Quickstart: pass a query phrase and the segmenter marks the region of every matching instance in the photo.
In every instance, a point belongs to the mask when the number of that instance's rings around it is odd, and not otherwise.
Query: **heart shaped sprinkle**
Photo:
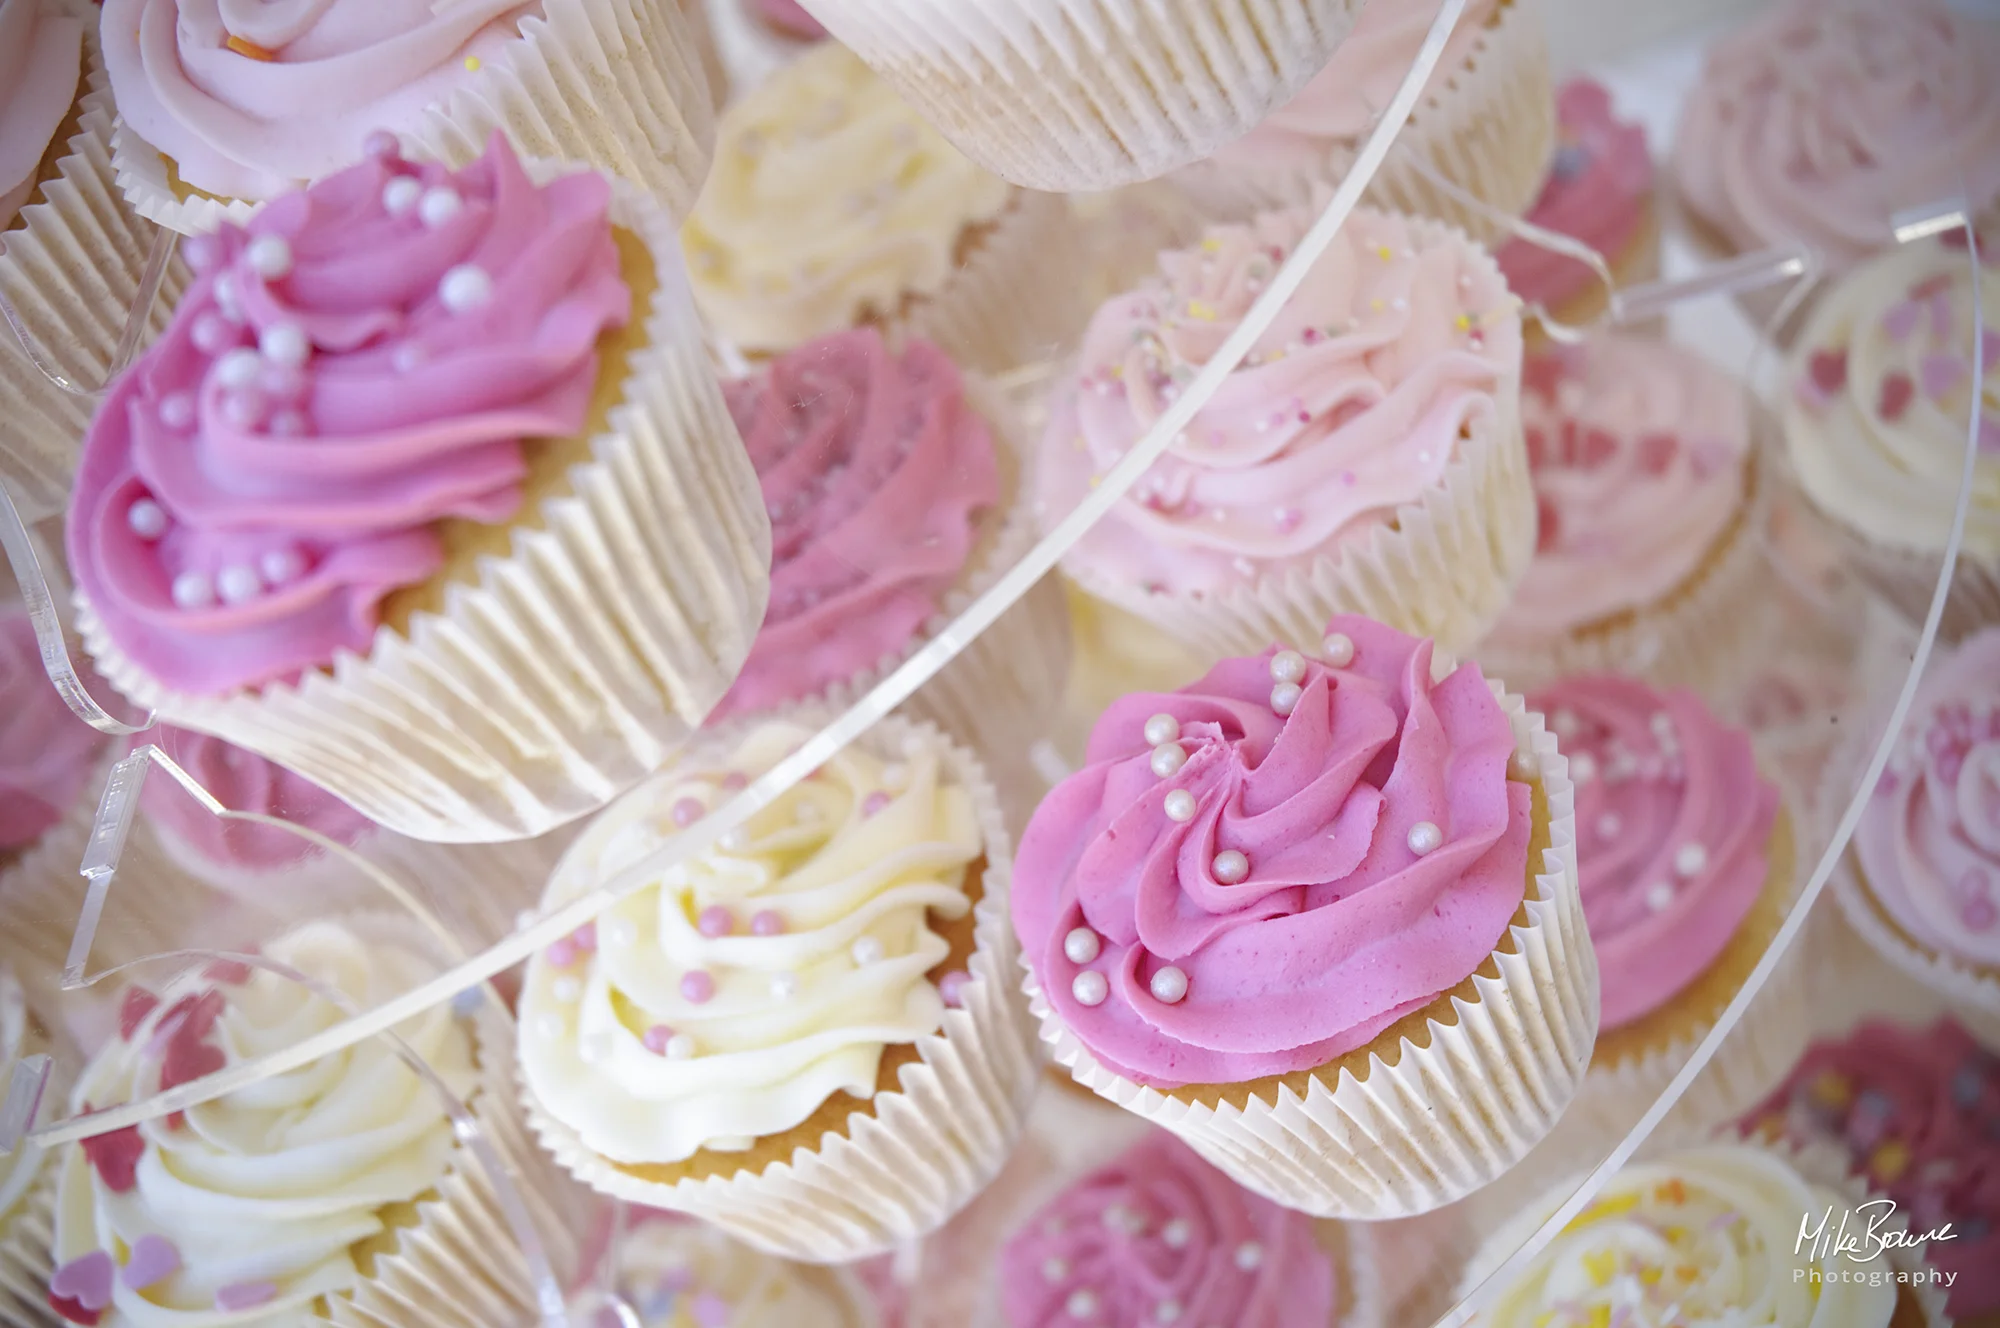
[[[126,989],[121,998],[118,1013],[121,1040],[129,1042],[145,1019],[159,1004],[157,996],[141,986],[134,985]]]
[[[267,1281],[230,1283],[220,1288],[215,1292],[215,1308],[225,1312],[233,1312],[250,1309],[267,1303],[277,1296],[277,1286]]]
[[[103,1250],[96,1250],[59,1266],[50,1277],[49,1288],[51,1295],[74,1300],[86,1311],[100,1311],[110,1304],[116,1267],[110,1254]]]
[[[130,1256],[121,1273],[121,1279],[129,1289],[137,1291],[153,1285],[177,1272],[183,1264],[177,1246],[165,1237],[150,1233],[141,1237],[133,1246]]]
[[[87,1160],[97,1172],[104,1185],[114,1193],[125,1193],[134,1189],[137,1163],[146,1147],[136,1125],[128,1127],[83,1140],[79,1143]]]

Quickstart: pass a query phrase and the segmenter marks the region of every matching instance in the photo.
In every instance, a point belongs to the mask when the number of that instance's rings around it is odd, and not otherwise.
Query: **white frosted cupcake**
[[[986,0],[975,7],[956,0],[811,0],[812,15],[892,83],[971,157],[1011,181],[1049,192],[1102,189],[1158,176],[1210,153],[1241,134],[1299,90],[1344,40],[1363,6],[1355,0]]]
[[[620,1234],[596,1280],[603,1291],[580,1298],[571,1314],[598,1312],[598,1318],[574,1317],[572,1321],[584,1328],[602,1323],[613,1296],[636,1315],[639,1328],[879,1328],[883,1321],[867,1289],[850,1268],[799,1263],[757,1250],[707,1224],[674,1216],[646,1214]]]
[[[772,1253],[817,1261],[854,1259],[927,1234],[965,1204],[1004,1162],[1037,1079],[1030,1032],[1011,978],[1017,952],[1005,918],[1011,851],[994,795],[973,760],[926,729],[886,720],[694,861],[672,869],[529,961],[520,1002],[520,1053],[529,1119],[546,1146],[582,1182],[621,1199],[699,1216]],[[556,870],[545,904],[557,907],[603,884],[808,740],[825,716],[811,713],[718,731],[592,822]]]
[[[49,1275],[53,1171],[42,1148],[21,1141],[0,1155],[0,1314],[11,1324],[41,1324],[49,1320],[46,1286]],[[0,961],[0,1102],[5,1102],[15,1069],[26,1057],[52,1053],[52,1038],[30,1010],[25,992],[6,963]],[[61,1093],[56,1083],[44,1081],[42,1117],[53,1114]]]

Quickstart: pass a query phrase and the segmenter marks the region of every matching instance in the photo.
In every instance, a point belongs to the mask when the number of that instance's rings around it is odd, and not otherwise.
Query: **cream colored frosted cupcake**
[[[913,333],[934,341],[967,367],[1000,371],[1043,356],[1080,325],[1083,252],[1064,199],[1015,187],[965,158],[849,49],[829,42],[783,67],[724,115],[715,168],[682,232],[698,304],[719,333],[749,355],[770,355],[860,324]]]
[[[9,1324],[40,1325],[53,1322],[46,1295],[50,1256],[53,1171],[42,1148],[20,1141],[0,1155],[0,1313]],[[4,961],[0,961],[0,1103],[6,1103],[16,1067],[27,1057],[52,1053],[52,1039],[29,1007],[26,993]],[[61,1095],[58,1083],[44,1081],[42,1117],[52,1115]]]
[[[893,84],[968,155],[1009,180],[1035,189],[1057,191],[1101,189],[1151,178],[1212,153],[1297,92],[1345,39],[1363,5],[1354,0],[985,0],[975,7],[956,0],[811,0],[813,15]]]
[[[851,1260],[927,1234],[967,1202],[1006,1160],[1037,1079],[1031,1035],[1012,980],[1017,952],[1005,921],[1011,852],[994,795],[973,760],[926,729],[887,720],[692,862],[674,868],[530,960],[520,1000],[520,1053],[529,1119],[544,1143],[579,1180],[617,1198],[696,1215],[771,1253],[816,1261]],[[557,869],[545,904],[556,907],[598,887],[777,763],[815,732],[824,715],[809,713],[708,734],[664,772],[595,819]]]
[[[843,1266],[817,1266],[783,1259],[749,1247],[710,1225],[673,1216],[646,1214],[620,1234],[597,1281],[636,1315],[638,1328],[880,1328],[883,1322],[868,1291],[854,1272]],[[586,1328],[606,1321],[588,1316],[595,1308],[600,1316],[609,1304],[602,1293],[582,1297],[572,1308],[572,1322]]]

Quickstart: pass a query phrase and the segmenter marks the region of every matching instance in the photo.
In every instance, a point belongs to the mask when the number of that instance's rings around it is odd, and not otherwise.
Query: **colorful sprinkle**
[[[51,1296],[73,1301],[86,1312],[101,1311],[111,1303],[116,1266],[112,1256],[105,1250],[96,1250],[56,1267],[50,1279],[49,1288]]]
[[[783,934],[785,928],[784,917],[777,910],[763,909],[755,913],[751,920],[751,930],[753,935],[760,937],[771,937]]]
[[[242,37],[232,34],[225,40],[225,47],[238,54],[260,62],[273,62],[277,58],[275,53]]]
[[[180,1253],[174,1243],[160,1235],[150,1233],[140,1237],[133,1246],[120,1278],[128,1288],[137,1291],[153,1285],[177,1272],[182,1265]]]
[[[1899,372],[1892,372],[1885,377],[1881,386],[1876,410],[1885,421],[1895,422],[1903,416],[1915,395],[1915,386],[1909,375]]]
[[[712,975],[705,970],[696,969],[684,974],[680,980],[679,989],[684,998],[693,1004],[702,1004],[712,999],[715,993],[715,983]]]
[[[129,1042],[146,1018],[159,1004],[158,998],[145,988],[135,985],[127,988],[121,998],[118,1015],[121,1040]]]
[[[267,1281],[248,1281],[228,1284],[216,1290],[214,1301],[216,1309],[225,1312],[235,1312],[255,1308],[271,1301],[276,1297],[278,1289],[274,1283]]]

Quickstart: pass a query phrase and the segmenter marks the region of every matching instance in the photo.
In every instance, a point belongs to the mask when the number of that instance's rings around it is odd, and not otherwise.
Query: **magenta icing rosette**
[[[84,793],[105,752],[106,738],[71,712],[45,673],[33,625],[25,610],[17,606],[0,609],[0,859],[31,845],[60,821]]]
[[[1363,618],[1334,619],[1323,660],[1284,650],[1226,660],[1181,692],[1131,695],[1109,707],[1092,731],[1084,768],[1049,793],[1026,828],[1017,858],[1012,914],[1034,977],[1058,1016],[1096,1059],[1125,1077],[1153,1087],[1235,1083],[1316,1067],[1356,1048],[1466,979],[1493,950],[1525,896],[1532,814],[1529,786],[1507,778],[1515,743],[1508,719],[1475,664],[1431,680],[1432,645]]]
[[[1922,1030],[1876,1021],[1864,1023],[1843,1038],[1819,1042],[1808,1049],[1784,1085],[1744,1119],[1745,1126],[1801,1144],[1832,1143],[1844,1149],[1875,1192],[1892,1199],[1914,1232],[1951,1229],[1952,1238],[1929,1241],[1924,1258],[1931,1267],[1956,1276],[1947,1293],[1949,1311],[1960,1321],[2000,1311],[2000,1060],[1948,1017]]]
[[[713,718],[760,710],[819,694],[903,653],[964,571],[978,532],[977,517],[1000,498],[1000,480],[990,428],[966,401],[962,376],[942,350],[917,339],[893,353],[873,328],[829,335],[779,357],[752,378],[725,384],[725,397],[758,476],[773,528],[772,589],[765,620],[740,675]]]
[[[1566,756],[1576,789],[1579,870],[1584,911],[1601,969],[1601,1028],[1614,1029],[1662,1007],[1715,961],[1750,911],[1768,879],[1767,847],[1780,806],[1776,789],[1759,776],[1748,735],[1718,722],[1694,693],[1685,689],[1658,691],[1634,678],[1600,675],[1574,678],[1528,697],[1529,706],[1544,713]]]
[[[383,596],[438,572],[445,554],[435,523],[450,517],[504,523],[521,507],[526,440],[572,434],[582,427],[596,376],[598,337],[628,320],[631,302],[609,226],[610,185],[592,173],[532,184],[504,138],[495,134],[484,157],[459,172],[402,160],[387,141],[365,162],[264,207],[247,225],[192,239],[184,251],[196,275],[164,336],[112,387],[85,440],[66,532],[75,579],[114,646],[161,685],[208,696],[288,677],[370,649]]]
[[[373,829],[373,822],[315,783],[259,755],[209,735],[162,726],[140,736],[135,742],[156,744],[227,809],[269,816],[301,826],[349,846]],[[150,822],[199,862],[237,871],[279,872],[321,852],[308,839],[277,827],[220,817],[207,809],[173,779],[156,773],[144,786],[140,804]]]
[[[999,1259],[1000,1298],[1007,1328],[1066,1328],[1075,1323],[1231,1325],[1236,1328],[1319,1328],[1332,1322],[1339,1292],[1333,1260],[1317,1243],[1312,1219],[1246,1191],[1165,1132],[1155,1132],[1112,1163],[1082,1178],[1042,1208],[1002,1249]]]

